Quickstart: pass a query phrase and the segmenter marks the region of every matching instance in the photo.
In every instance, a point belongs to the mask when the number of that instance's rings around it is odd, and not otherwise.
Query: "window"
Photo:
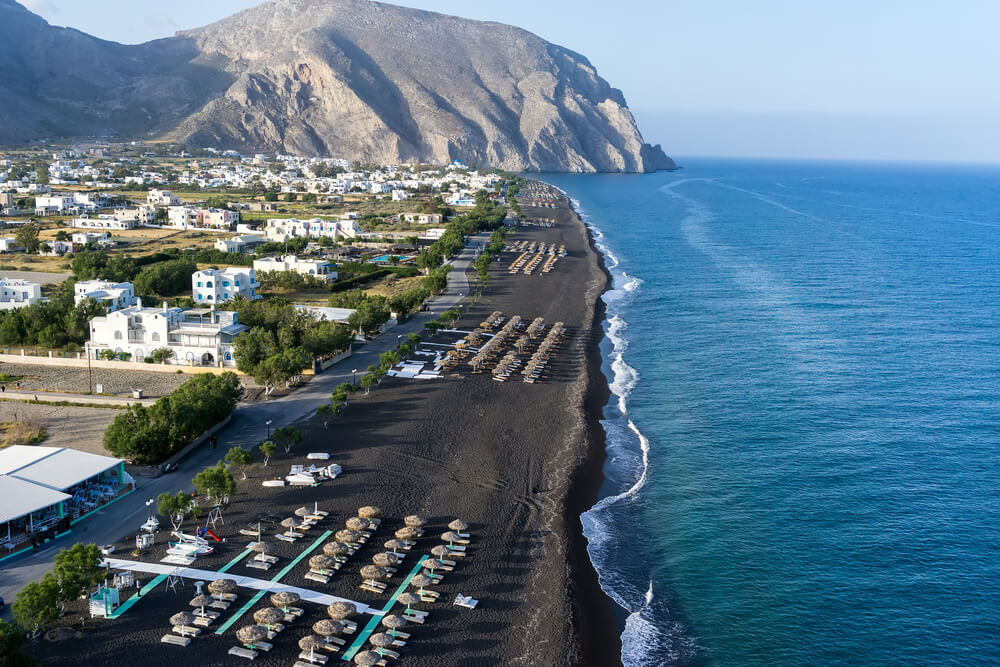
[[[114,339],[117,340],[121,340],[122,338],[122,336],[121,331],[115,331],[114,334]]]
[[[222,286],[225,287],[229,287],[229,281],[223,281]]]
[[[153,332],[151,338],[152,342],[159,342],[160,340],[160,336],[158,332]]]
[[[198,294],[197,296],[198,300],[203,300],[203,296],[202,294]]]
[[[239,280],[235,281],[235,287],[240,287],[241,284]]]
[[[203,287],[203,283],[202,281],[198,281],[197,283],[197,287]]]
[[[211,288],[213,287],[213,283],[210,281],[206,283],[206,287]]]
[[[213,296],[214,295],[210,294],[207,296],[207,300],[213,300]]]

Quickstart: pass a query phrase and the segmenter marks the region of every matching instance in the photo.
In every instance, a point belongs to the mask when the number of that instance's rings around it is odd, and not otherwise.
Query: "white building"
[[[235,336],[247,330],[247,326],[239,325],[236,312],[207,309],[184,310],[179,308],[144,308],[139,300],[136,305],[110,313],[106,316],[93,318],[90,324],[90,350],[96,359],[102,350],[131,354],[132,361],[140,361],[160,348],[170,349],[173,354],[167,362],[172,364],[229,367],[235,366],[232,343]]]
[[[116,209],[114,212],[114,219],[120,221],[131,221],[136,226],[153,224],[155,220],[156,211],[155,207],[147,205],[142,205],[137,208]]]
[[[113,216],[107,215],[100,215],[96,217],[89,217],[73,218],[72,223],[73,228],[94,229],[121,230],[135,229],[136,224],[134,219],[117,219]]]
[[[405,201],[410,199],[412,197],[408,191],[399,189],[394,189],[392,192],[392,201]]]
[[[355,311],[355,309],[336,308],[311,306],[307,305],[295,305],[294,307],[298,310],[306,312],[312,315],[319,321],[328,321],[348,325],[348,320]]]
[[[405,221],[424,225],[433,224],[441,224],[443,217],[439,214],[407,213],[403,214]]]
[[[226,231],[231,231],[240,218],[238,213],[222,209],[206,209],[202,210],[180,206],[173,206],[168,209],[168,226],[173,228],[186,229],[196,228],[205,229],[212,229]]]
[[[0,277],[0,310],[11,310],[31,305],[41,300],[41,284],[19,279],[11,279]]]
[[[35,202],[35,216],[59,215],[68,213],[76,207],[75,197],[71,194],[59,194],[48,196],[37,196]]]
[[[17,249],[18,245],[16,239],[13,237],[8,237],[4,238],[0,238],[0,252],[6,253],[7,252],[13,252]]]
[[[283,257],[267,257],[253,261],[253,267],[256,272],[276,271],[285,272],[293,271],[302,275],[318,277],[329,281],[336,280],[338,274],[332,270],[332,265],[327,260],[299,258],[295,255],[287,255]]]
[[[70,241],[65,241],[49,240],[41,243],[38,253],[44,256],[58,256],[73,252],[74,248],[74,244]]]
[[[240,295],[250,299],[259,299],[256,290],[259,286],[257,282],[254,269],[241,267],[229,267],[221,270],[206,269],[192,274],[192,297],[196,303],[211,305],[227,301]]]
[[[245,234],[226,239],[218,239],[214,245],[215,248],[221,252],[232,253],[244,253],[256,246],[266,243],[265,239],[256,234]]]
[[[128,282],[117,283],[101,280],[78,281],[74,286],[74,300],[76,305],[80,305],[85,299],[89,298],[105,305],[109,313],[133,306],[137,303],[132,283]]]
[[[72,241],[74,244],[85,245],[98,242],[110,238],[110,235],[106,232],[74,232],[71,236]]]
[[[173,195],[172,191],[153,189],[151,189],[147,196],[147,203],[154,206],[175,206],[179,204],[179,198]]]
[[[307,220],[292,219],[268,219],[265,228],[265,235],[270,241],[283,242],[299,237],[316,238],[326,237],[331,239],[346,238],[355,238],[360,232],[357,219],[343,219],[336,221],[326,221],[318,218]]]

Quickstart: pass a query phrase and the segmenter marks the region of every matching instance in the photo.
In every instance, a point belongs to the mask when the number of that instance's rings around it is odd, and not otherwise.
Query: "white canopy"
[[[67,494],[10,476],[0,475],[0,496],[3,500],[0,504],[0,524],[25,516],[33,512],[47,508],[71,497]]]
[[[0,475],[8,475],[56,490],[64,490],[114,467],[120,463],[119,459],[63,448],[16,445],[0,450]]]

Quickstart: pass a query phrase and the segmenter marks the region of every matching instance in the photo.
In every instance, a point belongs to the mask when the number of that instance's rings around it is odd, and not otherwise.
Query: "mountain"
[[[195,145],[258,151],[340,156],[384,163],[460,161],[518,171],[642,172],[675,167],[660,148],[645,144],[621,92],[602,79],[586,58],[512,26],[464,19],[364,0],[272,0],[208,26],[133,47],[100,40],[75,30],[53,27],[12,0],[0,0],[0,142],[44,136],[117,135],[172,139]]]

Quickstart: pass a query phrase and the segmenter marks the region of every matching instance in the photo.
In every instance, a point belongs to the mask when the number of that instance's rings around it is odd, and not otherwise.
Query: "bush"
[[[158,263],[141,270],[135,278],[134,285],[137,294],[167,296],[174,296],[191,288],[191,275],[198,270],[194,259],[182,258]]]

